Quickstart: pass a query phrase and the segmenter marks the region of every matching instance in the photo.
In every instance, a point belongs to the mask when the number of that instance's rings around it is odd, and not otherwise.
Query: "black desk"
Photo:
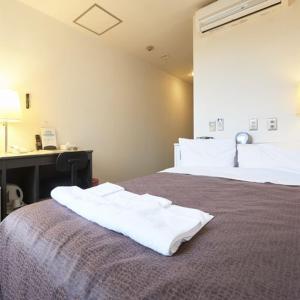
[[[50,197],[50,190],[47,190],[47,187],[42,186],[42,182],[46,182],[56,177],[61,179],[61,174],[57,173],[55,168],[57,156],[64,151],[50,151],[43,150],[22,154],[6,154],[0,157],[0,181],[1,185],[0,212],[0,217],[2,221],[7,215],[6,209],[7,195],[6,187],[8,183],[20,186],[24,194],[24,201],[29,204],[41,200],[41,198],[45,198]],[[89,162],[88,167],[78,175],[85,178],[88,188],[92,183],[92,150],[88,151]]]

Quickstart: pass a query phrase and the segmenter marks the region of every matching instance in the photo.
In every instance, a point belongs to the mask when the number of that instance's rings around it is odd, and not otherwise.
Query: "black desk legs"
[[[34,179],[33,186],[33,202],[35,202],[39,201],[39,193],[40,179],[39,170],[39,166],[35,166],[34,169],[34,177],[33,181]]]
[[[92,155],[89,160],[87,174],[88,187],[91,187],[92,185],[92,170],[93,172],[92,167]]]
[[[5,168],[3,168],[1,174],[1,201],[0,210],[0,214],[1,222],[6,216],[6,209],[7,193],[6,189],[7,181],[7,173]]]

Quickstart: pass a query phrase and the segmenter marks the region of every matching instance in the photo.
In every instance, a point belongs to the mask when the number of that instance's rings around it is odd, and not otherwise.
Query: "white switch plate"
[[[217,121],[217,130],[220,131],[224,131],[224,119],[220,118],[218,118]]]
[[[215,132],[216,130],[216,121],[210,121],[209,124],[209,131],[211,132]]]
[[[271,118],[267,119],[267,130],[270,131],[276,131],[278,129],[278,125],[277,118]]]
[[[258,130],[258,120],[257,118],[253,118],[249,120],[249,129],[250,131],[254,131]]]

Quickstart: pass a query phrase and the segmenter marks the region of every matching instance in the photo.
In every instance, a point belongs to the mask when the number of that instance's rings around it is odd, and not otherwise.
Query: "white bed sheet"
[[[193,175],[200,176],[204,176],[224,178],[237,180],[256,183],[270,183],[283,185],[296,186],[300,186],[300,172],[282,169],[267,169],[245,168],[226,167],[222,168],[218,168],[190,167],[182,167],[178,166],[180,167],[175,167],[164,170],[162,172]]]

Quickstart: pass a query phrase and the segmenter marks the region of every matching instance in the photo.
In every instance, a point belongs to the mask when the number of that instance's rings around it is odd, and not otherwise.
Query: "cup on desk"
[[[71,150],[75,151],[78,150],[78,147],[75,146],[70,144],[71,143],[67,143],[64,145],[60,145],[60,150],[67,151],[67,150]]]

